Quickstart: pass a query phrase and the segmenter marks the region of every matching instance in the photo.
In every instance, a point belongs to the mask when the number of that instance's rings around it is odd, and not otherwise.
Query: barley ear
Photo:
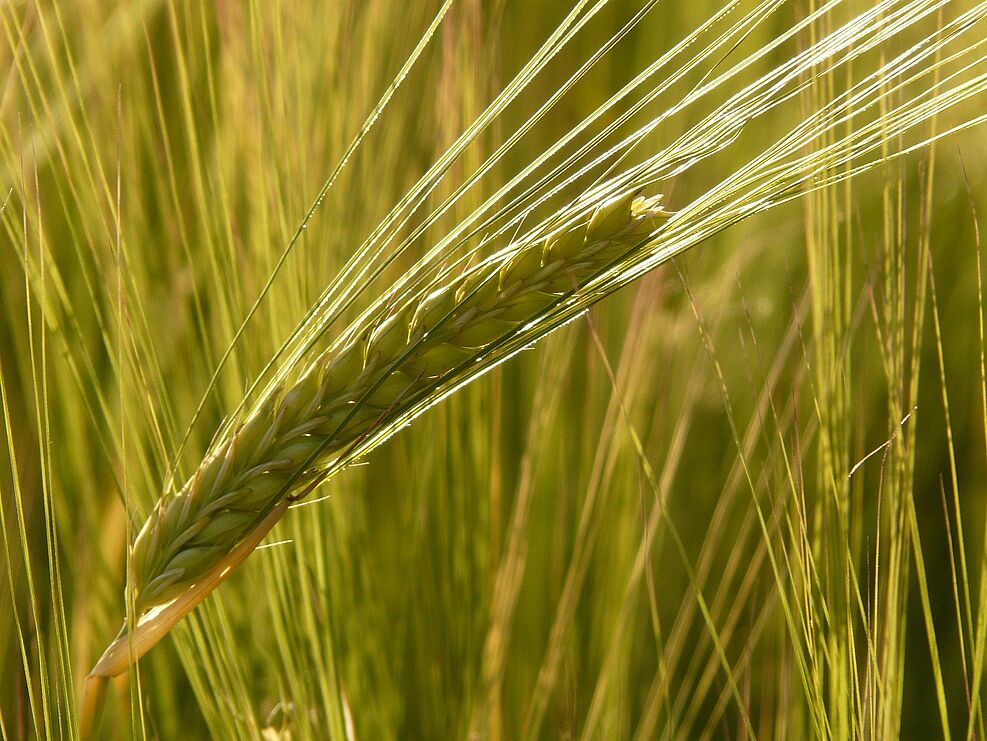
[[[659,207],[659,197],[642,198],[636,190],[624,192],[600,204],[588,214],[516,244],[500,257],[482,262],[389,307],[386,303],[371,327],[355,327],[347,343],[319,356],[284,393],[270,394],[241,426],[215,448],[178,495],[162,498],[140,531],[133,546],[132,593],[137,621],[132,630],[125,627],[93,668],[90,678],[104,678],[123,673],[246,558],[286,510],[289,502],[307,494],[333,463],[344,465],[347,451],[418,404],[433,398],[497,343],[514,336],[534,318],[542,317],[592,278],[646,243],[670,214]],[[105,683],[93,679],[87,686],[89,708]]]

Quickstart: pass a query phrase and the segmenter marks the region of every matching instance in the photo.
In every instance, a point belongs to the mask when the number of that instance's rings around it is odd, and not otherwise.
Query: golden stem
[[[132,633],[124,631],[110,644],[85,680],[80,711],[80,734],[83,739],[94,737],[105,698],[108,679],[125,672],[169,632],[171,628],[190,612],[230,574],[260,543],[269,531],[283,515],[290,503],[287,499],[278,504],[252,532],[211,570],[181,595],[165,605],[152,609],[140,617]]]

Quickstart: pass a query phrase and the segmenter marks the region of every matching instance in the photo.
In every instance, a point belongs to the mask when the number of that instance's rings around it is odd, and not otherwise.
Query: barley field
[[[0,738],[5,739],[967,739],[987,738],[987,350],[982,216],[987,208],[987,3],[973,0],[329,0],[0,0]]]

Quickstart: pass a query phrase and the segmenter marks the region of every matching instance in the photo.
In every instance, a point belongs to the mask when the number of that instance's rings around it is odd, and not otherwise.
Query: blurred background
[[[982,736],[987,610],[984,533],[987,413],[979,214],[986,213],[987,139],[978,128],[744,221],[598,304],[590,312],[442,403],[289,512],[261,550],[110,691],[105,738],[746,738]],[[439,2],[96,1],[0,3],[0,368],[4,425],[1,431],[0,728],[4,738],[73,737],[79,684],[122,622],[128,544],[169,479],[193,472],[216,429],[355,248],[530,58],[570,9],[550,0],[461,0],[453,4],[421,58],[331,190],[222,365],[221,361],[321,186],[439,10]],[[717,11],[718,2],[660,2],[427,234],[426,246],[662,53]],[[434,208],[645,3],[615,0],[599,10],[498,119],[467,147],[423,207]],[[813,82],[726,151],[661,185],[672,210],[718,182],[849,82],[851,70]],[[746,59],[815,9],[812,2],[781,3],[729,56],[708,60],[682,86]],[[869,4],[849,3],[779,46],[737,79],[753,80]],[[645,143],[658,149],[725,99],[720,93],[675,117]],[[935,31],[935,15],[890,45],[897,51]],[[951,15],[976,3],[955,0]]]

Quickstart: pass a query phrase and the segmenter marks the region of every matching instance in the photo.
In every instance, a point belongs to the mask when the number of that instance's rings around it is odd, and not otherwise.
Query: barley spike
[[[133,595],[137,616],[161,609],[201,581],[225,577],[228,567],[218,577],[215,570],[263,524],[269,529],[272,510],[283,514],[285,502],[309,491],[329,464],[409,402],[429,393],[456,368],[555,304],[632,249],[648,241],[670,214],[659,206],[659,197],[643,198],[631,191],[604,202],[579,223],[553,231],[536,241],[516,245],[498,260],[486,261],[435,284],[391,310],[344,345],[322,354],[288,390],[271,395],[204,461],[179,494],[163,497],[149,516],[133,544]],[[103,676],[127,669],[128,661],[103,661]],[[187,613],[205,594],[183,609]]]

